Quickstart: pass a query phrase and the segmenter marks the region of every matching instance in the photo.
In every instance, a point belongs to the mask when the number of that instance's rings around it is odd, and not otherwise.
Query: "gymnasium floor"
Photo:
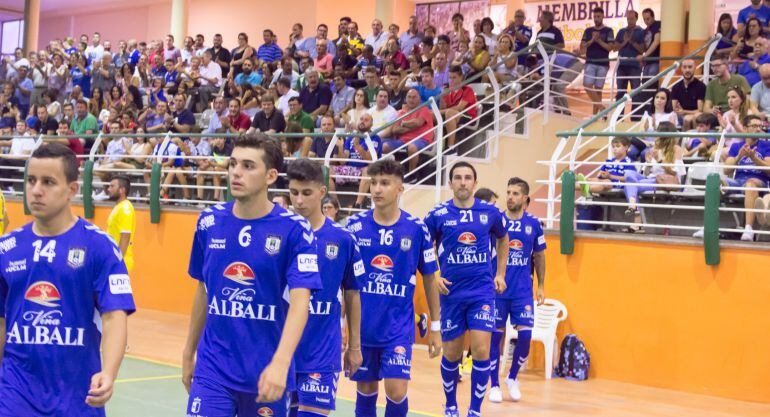
[[[557,378],[547,381],[543,378],[541,363],[539,369],[528,370],[520,377],[523,397],[520,403],[491,404],[485,401],[483,412],[484,417],[536,416],[542,417],[602,416],[623,417],[655,417],[659,416],[696,417],[770,416],[770,405],[730,400],[598,379],[579,382],[572,382]],[[181,354],[187,331],[188,321],[187,316],[154,311],[142,310],[129,318],[129,339],[130,351],[124,363],[116,385],[114,396],[107,409],[107,417],[184,417],[186,394],[181,383]],[[413,355],[413,379],[410,384],[410,417],[428,416],[441,417],[443,397],[437,360],[428,360],[427,351],[416,349]],[[333,416],[353,416],[354,384],[341,377],[338,398],[338,410]],[[469,384],[463,381],[459,388],[461,409],[466,410],[469,399]],[[384,394],[380,394],[380,400],[384,405]]]

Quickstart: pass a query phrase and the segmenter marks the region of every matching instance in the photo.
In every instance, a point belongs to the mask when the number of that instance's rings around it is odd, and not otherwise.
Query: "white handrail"
[[[567,144],[567,138],[561,138],[556,148],[552,154],[549,167],[549,178],[553,179],[556,177],[557,161],[559,156],[563,151]],[[548,218],[552,219],[555,213],[555,204],[554,204],[556,184],[554,183],[548,185],[548,193],[549,201],[547,205],[547,210]],[[548,228],[553,228],[553,221],[549,220],[547,224]]]
[[[535,45],[543,58],[544,66],[544,75],[543,79],[544,85],[544,94],[543,98],[544,102],[543,117],[542,125],[548,124],[550,104],[550,93],[551,71],[551,66],[554,64],[549,60],[556,59],[549,56],[541,41],[536,41]],[[554,58],[558,52],[554,52],[553,56]]]
[[[435,197],[435,204],[438,204],[441,200],[441,175],[443,168],[443,157],[444,121],[439,108],[434,98],[432,96],[429,100],[429,105],[437,122],[436,127],[436,133],[435,137],[436,143],[436,164]]]
[[[713,42],[707,49],[707,51],[704,57],[703,74],[702,82],[705,84],[709,84],[710,72],[710,61],[713,54],[722,36],[721,34],[717,33],[716,36],[717,41]]]
[[[90,161],[94,161],[95,156],[97,153],[102,142],[103,138],[103,133],[104,132],[100,131],[90,151],[89,155],[89,159]]]
[[[339,140],[336,131],[330,142],[327,146],[327,148],[324,157],[324,166],[328,168],[329,166],[330,168],[330,159],[332,154],[336,148],[338,140]]]
[[[487,67],[487,72],[490,83],[492,85],[494,98],[493,125],[493,133],[495,138],[493,145],[492,155],[497,158],[499,146],[500,126],[500,108],[501,104],[500,87],[494,72],[490,67]]]

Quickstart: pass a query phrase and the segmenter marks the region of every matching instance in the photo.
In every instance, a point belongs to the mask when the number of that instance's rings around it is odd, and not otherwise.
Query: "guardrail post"
[[[437,103],[432,96],[429,100],[429,105],[436,120],[436,123],[434,139],[436,144],[436,167],[435,204],[438,204],[441,200],[441,186],[443,167],[443,161],[444,151],[443,147],[444,141],[444,121]]]
[[[160,210],[161,212],[160,199],[161,163],[155,162],[152,166],[150,181],[150,205],[151,223],[156,224],[160,223]]]
[[[501,91],[500,85],[495,76],[494,71],[493,72],[490,66],[487,70],[488,77],[493,89],[493,132],[495,139],[494,139],[491,152],[489,152],[489,146],[488,148],[487,156],[497,157],[499,147],[500,131],[500,121]]]
[[[84,210],[84,215],[86,219],[94,219],[93,187],[93,180],[94,160],[86,160],[84,163],[83,179],[82,186],[82,191]]]
[[[548,123],[550,110],[550,101],[551,79],[551,68],[552,64],[546,51],[546,50],[540,41],[536,41],[535,45],[539,52],[543,60],[543,67],[544,75],[543,79],[544,83],[543,102],[544,102],[543,113],[543,119],[542,124],[545,125]],[[557,52],[553,50],[554,58]]]
[[[719,215],[720,193],[720,177],[718,173],[712,173],[707,176],[706,184],[704,208],[704,247],[706,264],[711,265],[718,265],[720,262]]]
[[[28,170],[28,168],[29,158],[25,163],[24,169],[22,189],[23,194],[22,194],[24,214],[26,215],[30,215],[31,213],[28,206],[27,199],[27,193],[26,189]]]
[[[570,255],[574,253],[574,246],[575,232],[574,227],[575,205],[575,174],[572,170],[567,170],[562,173],[562,190],[560,224],[560,240],[561,254]]]

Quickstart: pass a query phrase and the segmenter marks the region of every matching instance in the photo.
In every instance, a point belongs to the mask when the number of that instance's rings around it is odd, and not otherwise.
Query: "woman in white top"
[[[512,37],[507,34],[502,34],[498,39],[496,48],[494,52],[494,57],[490,63],[490,67],[494,70],[495,78],[500,82],[504,83],[515,79],[518,75],[516,68],[518,58],[514,53],[514,42]],[[485,82],[489,82],[487,74],[483,76]]]
[[[495,53],[495,49],[497,46],[498,39],[498,35],[493,33],[494,27],[494,23],[491,18],[485,17],[480,21],[481,31],[480,35],[484,37],[487,48],[490,55]]]
[[[48,90],[55,90],[57,94],[56,96],[58,101],[62,100],[66,95],[66,90],[69,73],[67,65],[64,63],[64,59],[62,55],[56,52],[53,56],[53,65],[51,65],[48,71]]]
[[[366,92],[362,88],[357,90],[354,95],[353,107],[346,112],[340,115],[341,121],[343,123],[337,122],[339,124],[343,124],[348,132],[356,130],[360,116],[368,112],[370,105]]]
[[[651,104],[650,105],[645,118],[645,130],[650,131],[655,131],[660,123],[665,121],[674,124],[677,128],[679,127],[677,115],[673,110],[673,107],[671,97],[671,93],[668,89],[660,88],[656,93]]]
[[[723,130],[728,133],[746,133],[747,130],[743,123],[746,116],[753,115],[762,116],[751,109],[745,93],[740,87],[736,86],[728,90],[727,94],[728,110],[722,113],[719,107],[715,107],[715,114]],[[733,138],[725,140],[725,149],[729,149],[735,143],[742,142],[742,138]],[[710,152],[711,157],[716,150],[716,146],[713,146]],[[727,157],[723,153],[722,158]]]

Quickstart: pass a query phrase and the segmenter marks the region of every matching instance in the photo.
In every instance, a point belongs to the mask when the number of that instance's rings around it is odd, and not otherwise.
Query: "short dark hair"
[[[474,166],[468,162],[464,161],[461,161],[456,163],[450,168],[449,175],[450,181],[452,177],[455,170],[459,168],[464,168],[462,167],[470,168],[473,173],[474,179],[474,180],[478,180],[477,172]]]
[[[125,175],[120,174],[122,175],[115,175],[110,178],[110,182],[113,181],[118,181],[118,187],[124,189],[127,196],[129,195],[131,187],[131,183],[129,178]]]
[[[509,187],[515,185],[519,186],[522,190],[525,195],[529,195],[530,188],[528,182],[518,177],[513,177],[508,180],[507,186]]]
[[[592,13],[599,13],[604,14],[604,12],[603,8],[599,7],[596,7],[592,9]]]
[[[289,163],[287,170],[287,179],[290,181],[313,182],[324,185],[324,178],[323,171],[319,163],[306,158],[300,158]]]
[[[464,21],[464,16],[460,13],[454,13],[451,19],[452,21],[458,18],[462,21]]]
[[[299,96],[295,96],[293,97],[292,97],[287,101],[288,103],[295,102],[300,102],[300,101],[298,97]]]
[[[262,159],[268,170],[273,169],[280,170],[283,165],[283,155],[281,147],[275,140],[260,132],[257,132],[240,136],[235,142],[234,148],[248,148],[262,150],[264,154]]]
[[[279,198],[283,200],[287,207],[291,205],[290,197],[287,194],[283,193],[278,193],[273,195],[273,198]]]
[[[656,129],[657,132],[678,132],[677,128],[675,124],[669,121],[660,121]]]
[[[291,79],[287,76],[283,76],[278,79],[277,83],[287,88],[291,88]]]
[[[487,202],[491,202],[492,198],[497,199],[498,195],[492,190],[488,188],[480,188],[475,192],[474,197],[477,199],[482,200]]]
[[[76,101],[76,104],[81,104],[87,107],[88,107],[88,102],[84,99],[81,98]]]
[[[463,74],[462,67],[458,65],[451,65],[449,68],[449,72],[452,73],[460,74],[462,76]]]
[[[611,141],[612,144],[616,143],[620,143],[622,145],[628,148],[630,147],[631,143],[630,139],[626,137],[614,137]]]
[[[40,146],[31,154],[30,159],[61,159],[63,166],[64,175],[68,183],[75,182],[77,181],[79,173],[79,164],[75,153],[68,147],[64,145],[56,143],[48,143]]]
[[[381,159],[374,162],[368,166],[367,171],[368,176],[373,177],[375,176],[388,175],[396,176],[403,181],[405,174],[403,166],[398,162],[392,159]]]
[[[751,114],[746,116],[745,116],[742,122],[744,126],[748,126],[749,123],[753,120],[757,120],[762,121],[762,118],[755,114]]]
[[[654,11],[650,8],[645,8],[644,10],[643,8],[642,14],[649,13],[653,19],[655,16],[655,15]]]
[[[710,130],[715,128],[719,123],[717,117],[712,113],[702,113],[696,117],[695,121],[695,125],[702,124],[708,125]]]

